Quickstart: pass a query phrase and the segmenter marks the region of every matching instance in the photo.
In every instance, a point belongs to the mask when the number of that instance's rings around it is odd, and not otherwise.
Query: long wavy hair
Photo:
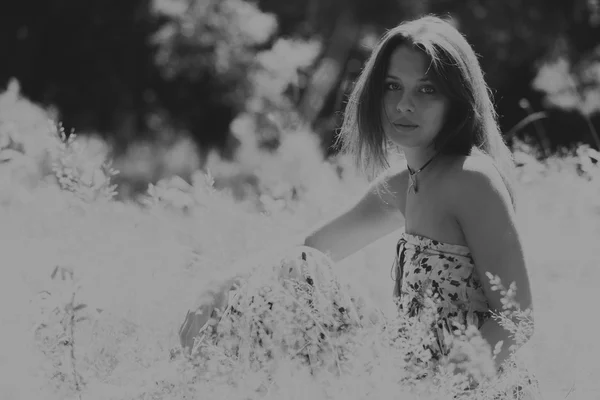
[[[515,207],[514,184],[514,164],[512,153],[505,143],[499,129],[491,91],[485,81],[481,67],[473,49],[461,33],[450,23],[436,16],[430,15],[405,22],[385,33],[371,54],[354,86],[345,109],[343,122],[336,144],[340,146],[342,151],[353,154],[356,166],[371,178],[389,167],[387,156],[390,144],[384,132],[381,117],[381,113],[386,73],[391,55],[398,46],[407,45],[424,53],[430,61],[429,74],[440,89],[450,100],[451,107],[441,130],[434,140],[433,146],[440,154],[453,155],[470,155],[474,150],[491,156],[508,189]]]

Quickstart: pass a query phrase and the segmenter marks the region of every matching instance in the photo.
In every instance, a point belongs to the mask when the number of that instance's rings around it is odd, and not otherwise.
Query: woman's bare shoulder
[[[506,185],[492,158],[486,155],[481,154],[462,157],[449,172],[448,187],[451,189],[448,194],[459,204],[468,204],[474,201],[479,201],[486,198],[497,197],[505,202],[510,203],[510,194]]]
[[[386,204],[393,204],[400,208],[400,211],[404,214],[409,177],[408,170],[404,167],[396,167],[387,170],[377,178],[373,185],[376,192],[382,198]]]
[[[381,181],[388,185],[392,186],[395,189],[401,193],[403,188],[405,193],[408,186],[408,178],[409,174],[407,169],[404,165],[404,167],[399,167],[391,168],[381,175]]]
[[[472,155],[465,157],[461,167],[457,170],[459,181],[468,184],[473,181],[480,181],[482,180],[487,181],[495,187],[499,189],[504,186],[502,177],[493,159],[487,155],[482,154],[480,155]]]

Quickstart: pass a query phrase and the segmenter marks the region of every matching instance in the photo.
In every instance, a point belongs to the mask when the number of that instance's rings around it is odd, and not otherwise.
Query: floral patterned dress
[[[434,312],[438,314],[435,319],[437,323],[432,327],[436,342],[431,350],[433,358],[437,359],[448,353],[445,337],[458,328],[473,325],[480,329],[483,324],[491,315],[487,301],[469,249],[465,246],[444,243],[418,235],[403,233],[397,245],[397,253],[394,267],[396,274],[394,292],[400,310],[409,316],[419,318],[429,299],[433,300]]]
[[[424,310],[430,305],[435,316],[431,327],[434,337],[433,346],[428,346],[433,360],[439,360],[450,352],[448,336],[457,329],[464,329],[468,326],[474,326],[479,330],[492,315],[481,282],[468,247],[441,242],[415,234],[403,233],[398,241],[396,256],[393,267],[396,273],[394,290],[393,294],[401,313],[405,313],[409,317],[421,319]],[[523,376],[505,388],[507,397],[496,397],[494,398],[540,399],[541,395],[538,382],[534,374],[521,364]]]
[[[367,325],[378,325],[377,320],[384,315],[354,292],[351,288],[339,282],[333,268],[333,261],[318,250],[302,246],[292,250],[283,258],[274,258],[237,283],[240,287],[229,289],[229,282],[220,288],[218,299],[209,307],[201,307],[194,312],[189,311],[179,333],[182,347],[189,353],[203,354],[208,357],[225,355],[248,356],[251,365],[262,366],[265,360],[270,359],[273,345],[295,356],[312,368],[330,365],[329,361],[350,360],[347,356],[353,353],[357,332]],[[394,291],[400,310],[412,318],[420,319],[428,303],[433,304],[438,316],[431,327],[435,338],[431,351],[432,360],[439,360],[449,353],[446,338],[456,325],[474,325],[479,329],[491,314],[468,247],[444,243],[404,232],[399,240],[394,265],[396,276]],[[216,307],[224,311],[219,317],[215,311]]]

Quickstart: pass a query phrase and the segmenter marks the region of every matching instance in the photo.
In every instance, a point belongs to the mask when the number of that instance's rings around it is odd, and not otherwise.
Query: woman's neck
[[[404,154],[409,168],[413,171],[417,171],[420,169],[431,160],[431,162],[428,166],[428,168],[431,168],[431,164],[436,160],[432,160],[432,158],[436,158],[437,152],[432,146],[427,148],[413,148],[404,150]]]

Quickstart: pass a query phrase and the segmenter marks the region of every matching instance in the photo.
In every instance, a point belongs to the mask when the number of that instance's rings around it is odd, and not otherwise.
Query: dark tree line
[[[134,139],[158,137],[164,130],[187,131],[201,148],[228,146],[230,121],[246,107],[252,89],[250,79],[256,52],[268,49],[278,37],[316,38],[322,42],[321,51],[311,67],[305,71],[306,78],[294,100],[296,109],[323,135],[325,147],[332,140],[346,93],[367,55],[362,45],[366,34],[378,35],[401,20],[427,12],[442,14],[451,13],[480,55],[488,81],[494,90],[503,130],[507,131],[530,113],[546,109],[550,117],[541,121],[551,146],[568,145],[578,141],[593,143],[586,121],[578,112],[546,108],[543,94],[532,89],[531,83],[541,62],[560,52],[567,55],[573,64],[591,55],[600,44],[599,2],[588,0],[513,0],[502,2],[487,0],[400,1],[396,0],[262,0],[255,2],[239,0],[190,0],[175,2],[144,0],[52,0],[21,0],[0,12],[0,86],[4,86],[12,76],[18,78],[25,96],[44,105],[57,105],[66,129],[100,132],[123,148]],[[591,118],[598,130],[600,123],[597,113]],[[523,109],[523,97],[529,101],[530,109]],[[529,133],[533,127],[529,126],[519,134]]]

